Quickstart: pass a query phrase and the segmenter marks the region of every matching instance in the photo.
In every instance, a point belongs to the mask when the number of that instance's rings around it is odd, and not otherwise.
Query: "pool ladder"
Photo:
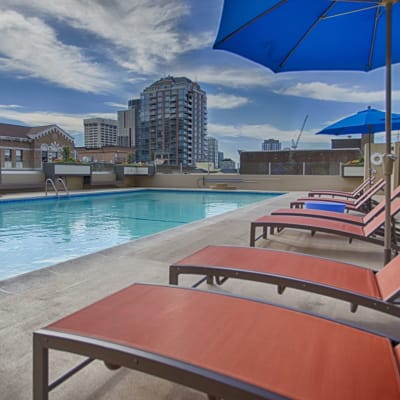
[[[67,196],[68,195],[69,197],[69,191],[65,182],[60,176],[55,182],[52,178],[47,178],[45,184],[45,189],[46,197],[48,194],[48,185],[49,183],[57,195],[55,196],[59,196],[59,191],[57,187],[56,182],[59,183],[61,184]]]

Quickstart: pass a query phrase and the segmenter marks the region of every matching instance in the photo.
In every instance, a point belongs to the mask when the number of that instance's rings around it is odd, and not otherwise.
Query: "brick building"
[[[68,147],[72,156],[74,148],[74,138],[68,133],[56,125],[51,125],[32,127],[0,123],[0,167],[4,169],[35,168],[42,168],[42,163],[54,160],[62,157],[62,148]]]

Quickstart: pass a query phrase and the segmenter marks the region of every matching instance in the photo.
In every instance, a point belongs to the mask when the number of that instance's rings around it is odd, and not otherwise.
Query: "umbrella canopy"
[[[368,140],[369,144],[368,149],[368,159],[371,160],[371,148],[370,146],[372,134],[385,131],[385,112],[369,107],[367,109],[344,118],[332,124],[318,132],[316,134],[340,135],[359,134],[368,134]],[[400,129],[400,114],[392,114],[392,129]],[[371,164],[369,164],[369,177],[372,173]]]
[[[386,65],[386,114],[385,119],[386,145],[385,168],[385,200],[390,204],[392,158],[391,153],[391,64],[400,62],[400,44],[392,50],[392,37],[400,38],[400,5],[397,0],[251,0],[244,1],[235,0],[225,0],[219,29],[214,48],[227,50],[266,66],[275,72],[310,70],[359,70],[366,71]],[[385,263],[391,259],[391,224],[390,207],[386,207],[385,230]]]
[[[369,70],[386,65],[386,23],[385,19],[386,9],[384,5],[388,3],[394,3],[398,0],[350,0],[344,1],[316,0],[249,0],[245,1],[235,0],[225,0],[218,34],[213,48],[228,50],[266,66],[275,72],[309,70]],[[400,37],[400,8],[393,4],[393,37]],[[400,61],[400,47],[396,46],[392,55],[392,62],[396,63]]]
[[[354,114],[344,118],[328,126],[316,133],[317,135],[321,134],[336,135],[363,134],[372,134],[378,132],[385,132],[385,112],[369,107],[366,110],[360,111]],[[392,129],[400,129],[400,114],[392,114]]]

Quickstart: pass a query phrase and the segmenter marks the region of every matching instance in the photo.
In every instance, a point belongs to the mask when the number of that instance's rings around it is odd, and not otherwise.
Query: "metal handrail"
[[[64,180],[63,180],[60,176],[55,183],[55,181],[51,178],[47,178],[45,184],[45,191],[46,197],[48,194],[48,184],[50,184],[54,190],[57,197],[58,195],[59,197],[59,191],[57,188],[57,187],[56,182],[59,182],[62,186],[67,195],[69,196],[69,191],[67,186]]]
[[[52,178],[47,178],[45,184],[45,191],[46,197],[48,194],[48,183],[50,183],[56,194],[58,197],[58,190],[54,181]]]
[[[69,191],[65,182],[60,176],[57,180],[58,183],[59,181],[62,185],[64,189],[64,190],[69,197]]]

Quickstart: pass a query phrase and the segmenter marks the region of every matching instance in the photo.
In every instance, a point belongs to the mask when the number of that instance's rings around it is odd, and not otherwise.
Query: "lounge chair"
[[[59,350],[89,357],[83,364],[97,358],[112,367],[123,366],[178,383],[209,394],[210,399],[238,399],[242,400],[283,399],[331,400],[335,399],[392,400],[400,398],[400,346],[394,338],[321,317],[262,302],[214,292],[173,286],[135,284],[33,333],[33,354],[34,400],[48,400],[49,350]],[[62,381],[82,367],[78,367],[57,382]]]
[[[303,208],[305,203],[310,202],[316,201],[321,202],[331,202],[343,204],[345,205],[347,211],[355,211],[368,212],[373,208],[373,204],[377,202],[373,200],[373,196],[377,194],[381,190],[384,188],[385,184],[384,180],[380,179],[372,186],[361,196],[355,200],[335,199],[334,201],[330,198],[324,198],[322,197],[317,199],[313,197],[306,197],[300,198],[290,203],[290,208]]]
[[[284,208],[275,210],[271,212],[271,215],[298,215],[311,217],[324,218],[347,222],[356,224],[361,225],[365,225],[382,212],[384,211],[385,205],[385,198],[379,204],[373,207],[371,211],[364,215],[348,214],[339,213],[335,212],[316,209],[296,208]],[[400,185],[391,193],[391,201],[400,196]]]
[[[348,199],[355,199],[361,196],[364,192],[366,188],[374,183],[375,176],[370,176],[351,192],[340,191],[336,190],[313,190],[308,193],[308,197],[312,197],[331,196],[332,198],[339,197],[344,197]]]
[[[306,230],[310,230],[313,235],[316,231],[334,234],[341,236],[348,237],[352,242],[352,239],[358,239],[380,245],[384,245],[383,238],[381,232],[385,222],[385,213],[381,213],[366,224],[362,225],[329,219],[303,216],[297,215],[269,215],[259,218],[251,223],[250,236],[250,246],[254,247],[256,240],[262,238],[267,239],[267,232],[269,227],[272,235],[276,227],[280,231],[285,228],[292,228]],[[391,213],[392,219],[400,210],[400,198],[396,198],[391,205]],[[398,247],[396,241],[397,237],[395,229],[394,222],[392,224],[393,233],[392,238],[392,247],[397,255]],[[256,237],[256,232],[257,228],[262,228],[262,234]]]
[[[314,256],[290,252],[250,247],[228,246],[208,246],[196,252],[171,265],[169,271],[169,284],[178,284],[179,274],[206,275],[194,285],[197,285],[206,279],[208,284],[216,283],[221,285],[229,278],[241,279],[269,283],[277,285],[280,295],[288,287],[337,298],[351,303],[351,311],[355,312],[358,305],[360,305],[400,317],[400,256],[396,257],[379,272],[349,264]]]

